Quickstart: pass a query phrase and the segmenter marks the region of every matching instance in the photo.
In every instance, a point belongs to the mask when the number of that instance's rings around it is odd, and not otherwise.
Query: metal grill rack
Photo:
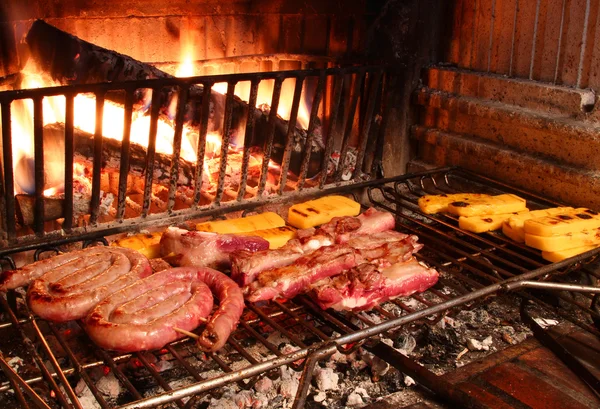
[[[550,264],[542,260],[537,252],[512,242],[499,233],[473,234],[458,229],[456,220],[446,215],[422,215],[415,202],[423,193],[476,192],[512,192],[526,198],[531,208],[555,205],[539,197],[459,169],[443,169],[323,190],[322,194],[338,193],[353,194],[367,207],[373,206],[393,212],[397,217],[397,229],[417,234],[425,246],[419,253],[419,259],[442,272],[439,283],[425,293],[412,295],[412,301],[402,298],[389,302],[400,314],[391,314],[385,304],[370,312],[381,317],[378,324],[363,313],[323,311],[304,295],[282,302],[248,305],[242,320],[223,350],[213,354],[202,354],[190,339],[179,340],[159,351],[120,355],[96,348],[77,323],[53,324],[37,318],[28,313],[20,294],[0,297],[4,321],[0,325],[1,350],[4,355],[19,354],[32,364],[21,375],[40,395],[55,396],[51,400],[55,406],[81,408],[73,387],[79,380],[83,380],[101,407],[126,409],[154,407],[166,404],[181,408],[192,408],[207,391],[236,382],[242,388],[250,388],[262,376],[275,377],[277,367],[287,366],[302,373],[294,408],[303,407],[315,365],[338,351],[348,353],[362,346],[443,397],[457,402],[468,403],[469,398],[437,376],[378,340],[378,334],[387,334],[417,321],[430,326],[449,310],[466,308],[478,300],[516,288],[523,282],[562,277],[590,261],[599,251],[595,250],[558,263]],[[597,334],[589,315],[596,317],[590,296],[574,297],[563,292],[556,295],[560,305],[556,307],[534,293],[519,291],[522,295]],[[93,373],[99,370],[113,372],[124,391],[118,402],[107,402],[94,383]],[[276,331],[293,347],[282,352],[269,337]],[[167,359],[172,366],[168,371],[158,371],[156,364]],[[11,384],[3,377],[0,391],[11,390]],[[169,384],[174,379],[188,382],[185,386]],[[585,267],[578,271],[598,276],[593,270]],[[25,398],[16,394],[23,407],[28,407]],[[141,385],[138,378],[146,379]]]

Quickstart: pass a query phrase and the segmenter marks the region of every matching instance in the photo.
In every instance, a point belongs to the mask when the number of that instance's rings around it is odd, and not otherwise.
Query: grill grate
[[[595,250],[560,263],[549,264],[535,251],[507,240],[499,233],[473,234],[458,229],[456,220],[447,215],[422,215],[415,202],[421,194],[464,191],[492,193],[511,192],[525,197],[532,208],[555,205],[547,200],[456,168],[428,172],[324,190],[323,194],[335,192],[359,195],[365,192],[363,204],[391,211],[397,215],[397,225],[400,230],[417,234],[425,246],[418,254],[418,258],[442,272],[438,285],[423,293],[385,303],[367,314],[361,313],[323,311],[304,295],[282,302],[276,301],[258,305],[249,304],[238,327],[223,350],[213,354],[202,354],[190,339],[180,340],[159,351],[130,354],[115,354],[96,348],[87,338],[78,323],[57,324],[46,322],[29,314],[19,293],[12,308],[8,306],[11,295],[0,298],[5,319],[0,325],[1,351],[7,356],[20,353],[35,365],[22,375],[31,386],[41,391],[46,397],[53,393],[52,404],[80,408],[74,389],[76,382],[82,379],[102,408],[145,408],[170,403],[182,408],[194,407],[207,391],[235,382],[242,389],[251,388],[261,376],[277,377],[277,367],[284,366],[303,372],[294,407],[303,407],[315,364],[338,351],[347,354],[362,346],[446,398],[464,401],[467,397],[458,393],[439,377],[382,343],[364,342],[377,340],[377,334],[392,338],[394,332],[416,322],[432,326],[446,314],[473,307],[477,301],[507,289],[506,283],[527,279],[557,279],[568,282],[567,273],[580,267],[599,251]],[[520,291],[520,295],[596,334],[591,318],[598,318],[590,296],[559,292],[556,297],[542,297],[539,293]],[[99,370],[113,373],[124,391],[116,401],[107,401],[97,387],[94,378]],[[577,271],[597,278],[598,273],[586,265]],[[272,335],[277,332],[289,347],[282,350]],[[2,380],[0,391],[11,390],[10,382]],[[166,361],[169,368],[160,367]]]

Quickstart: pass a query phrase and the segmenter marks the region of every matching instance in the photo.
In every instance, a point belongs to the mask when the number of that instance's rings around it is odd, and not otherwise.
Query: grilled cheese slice
[[[515,241],[521,243],[525,243],[525,238],[524,225],[526,220],[532,219],[540,217],[549,216],[568,212],[576,210],[571,207],[558,207],[554,208],[543,209],[520,213],[516,215],[512,215],[509,219],[504,222],[502,226],[502,230],[505,235]]]
[[[513,213],[509,213],[505,214],[489,215],[467,217],[463,216],[459,217],[459,228],[476,233],[481,233],[500,229],[505,221],[509,219],[510,217],[516,215]]]
[[[253,231],[280,227],[285,226],[285,221],[277,213],[271,212],[266,212],[264,213],[258,214],[240,218],[224,220],[220,220],[200,223],[196,225],[196,230],[206,232],[211,232],[223,234],[230,234],[245,233]]]
[[[272,249],[276,249],[281,247],[296,236],[296,230],[289,226],[282,226],[273,228],[241,233],[235,233],[243,236],[258,236],[263,238],[268,241],[270,245],[269,248]]]
[[[542,251],[542,257],[546,260],[552,262],[558,262],[563,260],[583,253],[598,247],[599,246],[583,246],[585,247],[580,247],[563,250],[554,252],[550,252]]]
[[[141,233],[128,236],[116,240],[110,245],[115,246],[122,247],[138,251],[149,259],[157,258],[160,257],[160,241],[163,233]]]
[[[526,210],[526,200],[515,195],[511,194],[503,194],[485,198],[479,198],[468,201],[455,201],[448,204],[448,212],[457,216],[467,216],[465,217],[475,216],[501,214],[514,213]]]
[[[290,207],[288,213],[288,223],[293,226],[301,229],[313,227],[327,223],[334,217],[353,216],[357,216],[360,212],[361,208],[359,203],[343,196],[336,195],[332,195],[302,203],[296,204]]]
[[[554,252],[587,246],[594,246],[600,244],[600,229],[594,229],[592,230],[584,230],[584,231],[552,236],[539,236],[526,233],[525,236],[525,243],[529,246],[543,251]]]
[[[475,199],[488,198],[492,196],[486,194],[468,193],[461,193],[459,194],[426,195],[419,198],[418,204],[422,212],[426,214],[433,214],[447,211],[450,203],[458,201],[467,202],[471,201]]]
[[[527,236],[527,234],[546,237],[580,232],[586,230],[590,230],[600,228],[600,215],[595,211],[585,208],[579,208],[571,211],[561,212],[563,213],[527,220],[524,223],[524,231]]]

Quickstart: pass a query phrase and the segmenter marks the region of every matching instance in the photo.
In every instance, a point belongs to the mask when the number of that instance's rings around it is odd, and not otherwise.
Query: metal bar
[[[74,122],[74,96],[70,94],[66,95],[65,108],[65,167],[64,190],[64,221],[62,226],[65,231],[70,232],[73,222],[73,172],[74,150],[74,136],[73,132]]]
[[[212,87],[213,83],[203,83],[203,90],[201,112],[201,117],[198,140],[197,151],[197,156],[195,174],[193,203],[192,208],[196,210],[201,198],[201,190],[203,182],[203,174],[204,166],[203,168],[206,145],[206,140],[208,128],[208,122],[210,111],[210,106]]]
[[[19,398],[20,401],[27,407],[28,407],[26,403],[23,398],[20,388],[23,388],[28,395],[33,401],[38,408],[43,409],[50,409],[50,407],[12,368],[5,360],[3,355],[0,351],[0,366],[2,370],[9,379],[13,385],[13,389],[15,393]]]
[[[560,62],[561,60],[562,44],[564,28],[567,3],[567,0],[563,0],[561,15],[561,19],[557,47],[556,51],[557,53],[555,68],[555,72],[554,77],[553,84],[556,84],[558,80]]]
[[[283,80],[283,77],[277,77],[275,81],[268,122],[269,121],[265,147],[262,161],[261,174],[259,182],[257,196],[261,197],[265,189],[268,171],[268,168],[271,155],[275,129],[275,119],[277,116]]]
[[[117,220],[122,221],[124,217],[126,201],[126,194],[129,171],[130,147],[130,139],[133,108],[133,90],[129,88],[126,92],[124,115],[124,120],[123,135],[121,143],[120,163],[118,189],[117,214]]]
[[[292,409],[300,409],[305,407],[306,400],[311,382],[312,377],[316,367],[317,363],[327,355],[320,352],[315,352],[317,353],[310,354],[302,371],[301,377],[299,383],[299,384],[292,407]]]
[[[156,149],[156,141],[158,126],[158,120],[160,109],[160,104],[161,94],[158,88],[152,89],[151,112],[150,124],[147,153],[146,158],[146,170],[144,186],[144,193],[141,217],[144,218],[148,216],[151,203],[154,168],[154,160]]]
[[[327,180],[328,167],[332,152],[335,139],[337,139],[337,134],[336,130],[338,119],[342,93],[344,86],[344,75],[339,75],[335,77],[335,87],[332,100],[333,106],[331,110],[329,128],[327,135],[325,154],[321,166],[322,170],[318,187],[323,188]]]
[[[535,58],[537,37],[538,33],[538,26],[540,14],[540,8],[541,0],[537,0],[536,7],[535,17],[533,31],[532,45],[531,52],[530,64],[529,77],[530,80],[533,79],[533,74]]]
[[[223,133],[221,143],[221,149],[219,167],[219,174],[216,194],[215,197],[214,204],[220,205],[225,187],[225,176],[227,167],[227,163],[230,141],[230,134],[232,123],[232,116],[234,92],[236,83],[230,82],[227,89],[225,109],[223,129]]]
[[[354,173],[353,171],[352,179],[357,179],[361,174],[364,168],[365,152],[367,146],[367,142],[369,138],[369,134],[378,93],[382,75],[382,71],[376,71],[375,73],[371,73],[372,77],[370,83],[370,87],[367,106],[365,115],[365,119],[361,133]]]
[[[177,104],[177,109],[175,123],[175,129],[173,143],[173,150],[169,189],[168,196],[167,212],[172,213],[174,207],[179,175],[179,166],[184,120],[189,91],[189,85],[185,84],[180,87]]]
[[[73,352],[69,345],[65,340],[54,324],[49,323],[49,327],[52,332],[55,336],[61,346],[68,356],[71,363],[74,367],[74,372],[83,378],[83,379],[99,404],[103,408],[107,408],[109,407],[106,401],[96,386],[96,383],[93,381],[80,363],[76,356]]]
[[[34,169],[35,191],[34,224],[34,230],[38,236],[42,236],[44,232],[44,188],[45,180],[43,130],[43,102],[41,98],[37,98],[33,100],[33,115],[34,149]]]
[[[96,94],[96,116],[94,140],[94,153],[93,162],[92,185],[92,191],[90,209],[90,223],[95,226],[99,215],[101,171],[102,161],[102,138],[103,116],[105,96],[103,92]]]
[[[511,46],[509,66],[508,76],[512,78],[513,70],[513,66],[515,47],[516,39],[517,23],[517,19],[519,7],[519,0],[515,0],[515,3],[513,19],[513,27],[511,39]]]
[[[300,105],[300,99],[302,95],[302,91],[305,77],[301,76],[296,79],[291,109],[286,136],[286,142],[281,167],[281,172],[280,176],[278,194],[281,195],[284,193],[287,181],[287,176],[289,168],[291,156],[291,152],[294,133],[296,132],[296,126],[298,113]]]
[[[323,69],[316,68],[307,70],[272,71],[267,72],[211,75],[182,78],[164,78],[92,84],[82,84],[40,88],[36,88],[12,91],[4,91],[0,93],[1,100],[13,100],[60,95],[85,93],[104,94],[109,91],[118,90],[122,91],[126,87],[132,87],[136,89],[173,86],[183,86],[191,83],[210,82],[214,83],[223,82],[235,82],[261,80],[296,78],[300,75],[309,76],[318,76]],[[326,75],[353,74],[380,68],[380,66],[372,65],[365,66],[353,66],[338,68],[327,68]]]
[[[244,140],[240,187],[238,192],[237,199],[238,203],[244,199],[246,193],[249,163],[250,151],[251,145],[254,139],[255,123],[256,118],[255,115],[258,92],[258,89],[260,82],[259,80],[252,80],[251,85],[248,106],[248,113]]]
[[[6,214],[1,216],[5,218],[7,237],[10,240],[16,238],[16,221],[14,187],[14,172],[12,154],[12,140],[11,117],[11,100],[6,100],[1,103],[2,127],[2,137],[4,176],[4,196]]]
[[[297,189],[302,190],[306,181],[306,178],[312,150],[312,143],[315,136],[315,131],[317,124],[319,110],[324,93],[326,78],[324,70],[319,77],[312,104],[306,141],[304,148],[298,182]],[[322,167],[320,171],[326,173],[327,169]]]
[[[536,281],[522,280],[524,281],[514,282],[503,286],[503,290],[509,291],[524,288],[530,288],[555,291],[571,291],[576,292],[600,294],[600,287],[589,286],[576,284],[571,284],[551,282]]]
[[[162,388],[167,392],[173,390],[169,385],[163,378],[149,361],[145,358],[144,354],[138,352],[135,354],[137,359],[141,362],[150,373],[160,386]],[[176,400],[175,402],[178,407],[182,408],[185,406],[182,400]]]
[[[343,137],[338,166],[334,178],[334,180],[338,182],[342,180],[344,170],[344,166],[349,146],[349,142],[352,132],[354,124],[354,119],[360,95],[360,89],[362,88],[362,84],[365,78],[366,73],[359,73],[355,79],[354,90],[351,101]]]
[[[586,0],[585,14],[582,32],[582,37],[580,45],[580,56],[578,66],[577,75],[576,88],[581,88],[583,79],[583,72],[585,61],[585,57],[588,40],[588,33],[590,14],[591,0]]]
[[[22,339],[24,344],[30,353],[36,365],[41,372],[43,377],[55,393],[58,400],[64,408],[70,408],[72,407],[67,401],[54,379],[52,373],[51,375],[44,361],[38,352],[36,347],[27,335],[22,327],[13,311],[9,306],[5,297],[0,296],[0,301],[6,314],[7,314],[9,319],[17,330]],[[31,316],[28,321],[29,323],[31,320]],[[58,374],[53,375],[58,377]]]

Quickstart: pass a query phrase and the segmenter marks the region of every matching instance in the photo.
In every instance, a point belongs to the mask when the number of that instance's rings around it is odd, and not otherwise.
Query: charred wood
[[[88,169],[92,169],[94,153],[94,136],[74,127],[74,162],[86,165]],[[120,169],[121,141],[103,137],[102,148],[102,168],[104,172],[118,174]],[[154,163],[153,182],[162,185],[168,185],[170,181],[170,172],[172,161],[172,155],[155,152]],[[132,142],[129,151],[129,175],[142,177],[146,172],[146,148],[142,146]],[[54,147],[55,151],[64,151],[64,124],[59,123],[44,125],[44,144]],[[195,165],[183,159],[179,159],[179,175],[178,184],[188,186],[192,183]],[[45,158],[45,163],[65,163],[59,158],[55,156]]]
[[[64,85],[75,84],[83,84],[148,79],[174,78],[172,76],[152,66],[111,50],[106,49],[80,39],[56,28],[40,20],[36,20],[28,33],[26,40],[32,55],[41,69],[51,75],[53,79]],[[201,121],[201,111],[202,101],[205,91],[202,85],[190,86],[188,99],[185,109],[184,120],[187,125],[198,128]],[[236,95],[233,100],[230,141],[243,142],[249,106]],[[210,97],[210,112],[208,120],[208,131],[219,132],[223,131],[226,102],[226,96],[211,90]],[[268,129],[268,116],[262,109],[255,109],[255,124],[253,145],[266,149]],[[297,174],[306,139],[306,132],[296,127],[293,137],[290,170]],[[161,88],[160,105],[161,116],[172,118],[173,114],[170,110],[177,98],[179,90],[175,85]],[[307,177],[313,177],[318,171],[325,150],[320,130],[313,139],[310,160],[312,165]],[[274,116],[275,128],[274,145],[285,146],[288,122],[279,117]],[[134,97],[134,108],[147,110],[149,103],[148,91],[144,90],[136,90]],[[123,102],[122,92],[116,94],[108,93],[105,98]],[[282,154],[273,156],[274,161],[281,160]],[[198,141],[192,141],[193,145]]]

